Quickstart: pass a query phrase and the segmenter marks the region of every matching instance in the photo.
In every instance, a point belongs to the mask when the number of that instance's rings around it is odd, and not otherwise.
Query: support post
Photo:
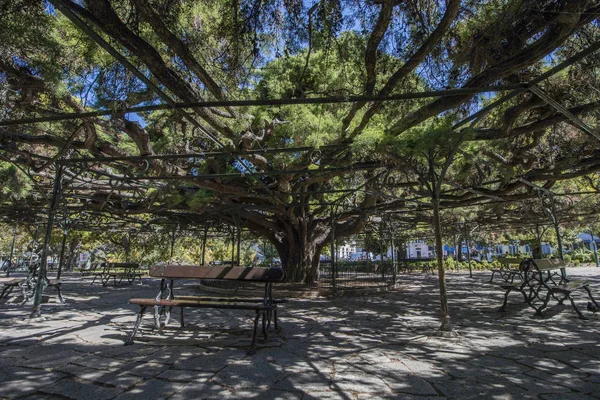
[[[395,254],[394,234],[393,231],[391,224],[390,226],[391,246],[391,261],[392,265],[393,281],[393,286],[395,287],[397,283],[397,266]]]
[[[61,196],[62,179],[63,169],[63,165],[58,165],[57,168],[53,188],[50,207],[48,213],[48,218],[39,269],[38,270],[38,278],[36,286],[32,311],[30,315],[32,318],[41,316],[41,305],[43,292],[46,279],[47,265],[47,259],[49,251],[53,225],[57,207]]]
[[[557,239],[557,243],[560,261],[564,261],[564,254],[562,240],[562,236],[560,230],[560,225],[556,219],[554,219],[554,223],[553,224],[554,226]],[[567,276],[566,269],[562,267],[561,272],[561,276],[564,278],[568,277]]]
[[[238,266],[241,266],[241,251],[240,253],[241,247],[241,229],[239,226],[237,229],[237,260]]]
[[[11,266],[12,268],[12,261],[14,253],[14,249],[16,238],[18,225],[19,224],[15,223],[13,231],[13,236],[11,245],[11,249],[9,257],[7,266],[6,277],[9,277]]]
[[[446,282],[444,265],[443,260],[442,233],[441,226],[439,204],[440,202],[439,193],[432,198],[433,218],[435,239],[436,255],[438,271],[440,295],[442,325],[441,323],[440,331],[452,331],[450,320],[450,316],[448,306]]]
[[[467,238],[466,242],[467,246],[467,257],[469,268],[469,274],[470,278],[473,278],[472,272],[472,268],[470,252],[470,240],[468,235]]]
[[[68,230],[65,228],[63,231],[63,236],[61,245],[61,249],[59,259],[59,263],[56,280],[60,280],[61,275],[63,266],[64,258],[64,253],[68,234]]]
[[[131,240],[131,232],[128,232],[127,238],[126,251],[126,262],[129,263],[130,261]]]
[[[208,227],[209,226],[205,225],[203,234],[202,247],[202,253],[201,264],[204,265],[205,265],[205,261],[206,245],[207,239]]]
[[[331,245],[331,265],[332,283],[333,291],[335,295],[337,289],[336,274],[335,250],[335,232],[334,213],[332,207],[331,214],[331,242],[330,247]]]
[[[600,265],[598,255],[597,246],[595,240],[593,231],[593,227],[590,227],[590,231],[592,244],[592,247],[594,255],[594,259],[596,267],[600,267]]]
[[[173,229],[171,238],[170,249],[170,257],[169,264],[171,264],[173,259],[174,250],[174,246],[175,242],[176,234],[177,227],[175,226]]]
[[[232,267],[233,266],[235,261],[235,242],[236,234],[235,236],[236,231],[234,226],[232,229],[231,246],[232,244],[231,262]]]

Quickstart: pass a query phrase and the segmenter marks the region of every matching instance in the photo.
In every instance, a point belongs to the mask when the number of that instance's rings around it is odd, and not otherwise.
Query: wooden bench
[[[497,260],[502,266],[500,269],[492,269],[492,275],[489,282],[493,281],[495,274],[497,274],[506,282],[514,283],[514,279],[517,278],[522,281],[523,279],[523,271],[519,267],[525,259],[521,258],[498,257]]]
[[[255,311],[252,339],[249,354],[254,354],[256,350],[256,339],[259,320],[262,316],[262,331],[266,341],[268,337],[268,331],[273,320],[275,330],[279,330],[277,315],[277,306],[286,300],[274,300],[272,293],[272,283],[281,281],[284,276],[283,270],[278,268],[216,266],[169,265],[158,265],[150,268],[149,276],[161,279],[159,294],[154,298],[131,298],[128,303],[140,306],[140,311],[136,320],[133,331],[125,344],[132,344],[145,312],[148,307],[154,307],[154,316],[155,324],[159,332],[168,324],[172,307],[180,307],[180,326],[184,327],[184,311],[185,307],[213,309],[234,309]],[[259,298],[188,296],[176,296],[174,292],[174,281],[180,279],[221,280],[244,282],[257,282],[264,283],[264,296]],[[160,316],[165,316],[162,322]]]
[[[588,282],[569,280],[566,275],[566,269],[567,265],[564,261],[556,259],[527,259],[525,267],[523,270],[523,279],[521,283],[506,282],[499,285],[506,290],[504,297],[504,301],[499,311],[504,311],[507,303],[509,293],[513,291],[519,292],[524,296],[525,302],[529,304],[535,310],[537,315],[542,315],[549,303],[551,298],[557,300],[558,304],[563,304],[564,300],[568,299],[572,307],[580,318],[586,319],[577,306],[571,294],[576,291],[582,291],[586,293],[596,309],[600,308],[597,303],[592,294]]]
[[[130,285],[137,277],[142,283],[142,275],[139,263],[121,263],[107,262],[103,264],[102,269],[94,273],[94,278],[92,281],[92,285],[98,277],[99,278],[103,286],[106,286],[112,277],[115,287],[117,284],[117,278],[119,285],[125,278]]]

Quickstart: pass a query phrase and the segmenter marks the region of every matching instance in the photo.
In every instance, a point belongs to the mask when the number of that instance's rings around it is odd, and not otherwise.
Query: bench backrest
[[[521,258],[516,258],[502,257],[498,257],[497,260],[499,263],[508,267],[510,265],[520,265],[523,261],[525,259]]]
[[[260,267],[243,267],[221,266],[175,265],[157,265],[150,267],[149,275],[153,277],[172,279],[201,279],[224,280],[252,281],[271,282],[277,282],[282,280],[284,276],[283,269],[275,267],[268,268]]]
[[[533,261],[537,267],[540,271],[553,270],[560,269],[568,267],[567,266],[565,262],[559,259],[534,259]]]
[[[138,268],[141,266],[137,263],[133,263],[117,262],[110,262],[106,265],[110,268],[114,268],[133,269]]]

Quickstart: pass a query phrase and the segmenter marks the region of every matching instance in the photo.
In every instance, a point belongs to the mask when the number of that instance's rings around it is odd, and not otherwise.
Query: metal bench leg
[[[273,316],[273,310],[268,310],[266,316],[267,314],[267,332],[270,328]]]
[[[146,306],[142,306],[135,323],[133,331],[129,338],[126,342],[125,345],[129,345],[133,344],[133,341],[141,323],[142,319],[147,307]]]
[[[61,283],[59,283],[55,285],[58,295],[59,300],[62,305],[63,303],[64,305],[65,301],[62,295],[61,288]]]
[[[164,323],[162,327],[164,329],[168,324],[170,320],[171,312],[173,307],[167,307],[165,313],[165,319]]]
[[[5,285],[3,290],[1,294],[0,295],[0,299],[2,299],[5,295],[6,292],[6,297],[8,297],[8,296],[12,290],[13,286],[7,286]],[[7,291],[9,288],[12,289],[7,292]]]
[[[268,334],[267,323],[266,319],[267,319],[266,311],[262,311],[262,330],[264,338],[266,341],[268,338]]]
[[[597,303],[592,294],[588,286],[583,286],[584,290],[586,290],[588,296],[596,308],[596,309],[600,309],[600,305]]]
[[[573,299],[570,295],[565,296],[569,299],[572,306],[578,315],[580,319],[582,319],[586,320],[587,318],[581,312],[576,305]]]
[[[549,301],[552,294],[553,293],[549,290],[545,297],[540,307],[536,307],[533,303],[534,298],[529,304],[536,311],[535,314],[540,316],[544,316],[543,310],[545,309]],[[541,299],[541,298],[539,294],[535,296],[537,297]]]
[[[504,312],[507,304],[509,293],[513,290],[509,288],[510,289],[507,289],[504,295],[504,300],[502,305],[499,309],[498,312]]]
[[[258,327],[258,324],[261,313],[259,310],[256,310],[256,316],[254,321],[253,332],[252,340],[251,344],[250,349],[247,354],[252,355],[256,353],[256,339]]]
[[[160,319],[161,307],[159,306],[154,306],[154,318],[155,326],[157,330],[160,330]]]
[[[184,316],[184,306],[180,307],[180,327],[183,328],[185,327]]]
[[[277,307],[276,309],[273,309],[273,313],[274,319],[273,317],[274,323],[274,327],[276,331],[280,331],[280,327],[278,323]]]

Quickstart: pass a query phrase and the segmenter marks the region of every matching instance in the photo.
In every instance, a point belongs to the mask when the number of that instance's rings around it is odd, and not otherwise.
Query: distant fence
[[[369,260],[353,261],[341,261],[337,260],[332,266],[331,262],[320,262],[318,286],[324,289],[354,289],[380,287],[386,287],[395,285],[397,276],[397,268],[395,268],[391,261],[373,261]]]

